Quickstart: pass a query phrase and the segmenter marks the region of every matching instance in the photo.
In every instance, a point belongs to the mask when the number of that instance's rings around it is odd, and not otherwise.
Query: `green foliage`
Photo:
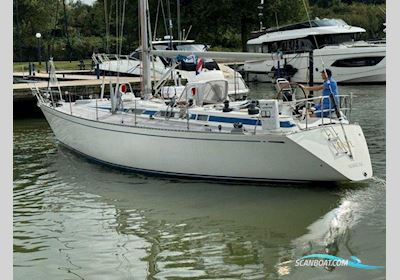
[[[14,6],[14,61],[37,61],[39,46],[43,60],[52,55],[55,59],[63,60],[89,58],[93,51],[117,53],[117,29],[120,33],[122,28],[121,23],[116,21],[116,13],[121,20],[124,0],[96,0],[93,5],[86,5],[80,1],[62,0],[13,0]],[[191,25],[191,31],[188,38],[209,44],[216,49],[244,50],[251,31],[259,29],[259,23],[258,10],[259,0],[246,1],[240,0],[180,0],[181,6],[181,28],[188,32]],[[364,4],[367,3],[381,3],[381,0],[359,1],[341,0],[304,0],[312,16],[342,18],[350,24],[360,26],[367,30],[366,38],[378,38],[383,36],[382,30],[385,19],[384,10],[386,5]],[[265,2],[262,20],[265,28],[307,20],[307,14],[302,0],[276,0]],[[138,9],[138,0],[126,1],[123,31],[122,53],[126,54],[131,52],[138,46],[139,38]],[[177,38],[177,12],[176,1],[170,0],[171,17],[174,25],[173,36]],[[149,0],[150,12],[153,32],[156,19],[158,0]],[[165,34],[164,20],[160,11],[157,27],[157,37],[162,38]],[[42,36],[39,42],[35,37],[36,32],[40,32]],[[109,29],[108,38],[106,30],[106,10]],[[166,0],[164,2],[165,13],[167,13]]]
[[[364,35],[364,39],[378,39],[384,37],[385,35],[383,32],[384,26],[382,24],[386,22],[385,13],[385,5],[368,5],[360,3],[347,4],[343,3],[337,3],[329,9],[327,9],[317,6],[313,6],[312,10],[312,14],[314,17],[325,18],[323,17],[332,18],[340,18],[347,22],[347,23],[351,25],[363,27],[367,31]]]
[[[80,61],[76,60],[71,60],[73,61],[54,61],[54,64],[57,71],[64,70],[80,70]],[[26,74],[28,73],[29,69],[29,62],[25,61],[23,62],[14,62],[13,65],[13,71],[16,72],[22,72]],[[38,70],[43,73],[46,71],[46,66],[42,61],[42,65],[38,65],[35,61],[35,69]],[[92,65],[92,60],[90,59],[85,59],[87,60],[83,60],[85,67],[86,71],[87,70],[91,69]]]

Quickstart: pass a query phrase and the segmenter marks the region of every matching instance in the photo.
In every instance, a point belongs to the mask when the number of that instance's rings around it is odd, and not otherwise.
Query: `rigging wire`
[[[160,6],[161,3],[160,0],[159,0],[157,5],[157,9],[155,23],[154,30],[153,35],[154,33],[153,41],[157,40],[156,39],[156,36],[158,21]]]
[[[168,34],[168,31],[166,17],[164,7],[163,0],[159,0],[161,1],[161,6],[164,22],[165,34]]]
[[[113,9],[113,1],[111,0],[109,12],[108,17],[108,32],[110,37],[109,40],[109,44],[110,44],[111,38],[111,30],[110,32],[111,26],[112,13]],[[108,53],[110,53],[110,45],[109,46]]]
[[[143,69],[143,49],[139,47],[139,51],[140,65],[139,70],[140,68],[140,92],[142,93],[144,92],[144,88]],[[140,14],[140,1],[138,1],[138,28],[139,26],[138,31],[139,45],[141,46],[142,42],[141,31],[141,18],[139,17],[144,16]]]
[[[118,5],[117,11],[118,9],[118,15],[121,13],[120,9],[122,9],[122,13],[121,18],[119,23],[119,17],[116,17],[116,23],[119,29],[117,30],[121,33],[117,33],[116,35],[117,39],[117,85],[119,85],[120,71],[121,59],[122,47],[123,35],[123,31],[125,19],[125,14],[126,0],[124,0],[122,5],[120,8],[118,4],[117,7]]]
[[[71,52],[72,48],[68,31],[68,21],[66,5],[65,0],[63,0],[63,4],[64,18],[64,31],[67,41],[68,56],[70,61],[71,61]]]
[[[169,44],[169,48],[172,49],[172,45],[173,31],[172,19],[171,14],[170,6],[170,2],[171,1],[167,0],[167,4],[168,20],[169,34],[170,38],[169,39],[170,43]]]
[[[54,20],[53,31],[56,32],[58,24],[59,19],[58,17],[59,13],[59,9],[60,1],[56,1],[56,8]],[[51,36],[50,41],[51,49],[48,49],[48,54],[47,61],[52,55],[52,53],[54,49],[55,37],[56,36]],[[18,13],[17,15],[17,24],[18,22]],[[18,29],[18,26],[17,27]]]
[[[334,109],[340,122],[339,122],[344,135],[345,141],[346,141],[349,153],[349,157],[351,158],[353,157],[353,153],[352,153],[350,144],[342,121],[341,121],[343,117],[336,103],[335,97],[332,89],[331,84],[328,78],[328,80],[327,84],[330,92],[330,99],[331,99],[333,103]],[[302,0],[305,8],[310,27],[312,29],[312,25],[309,13],[306,5],[305,0]],[[321,55],[320,56],[322,66],[325,76],[328,77],[323,59]],[[313,35],[313,36],[317,49],[319,48],[317,40],[315,35]],[[311,69],[312,72],[315,69]],[[323,114],[322,117],[323,119]]]
[[[277,12],[275,12],[275,17],[277,29],[279,29],[279,24],[277,14]]]
[[[120,45],[118,55],[120,56],[122,52],[123,37],[123,33],[125,18],[126,2],[126,0],[124,0],[122,8],[121,26],[120,35]]]
[[[311,20],[306,3],[305,4],[305,0],[302,0],[307,16],[310,27],[311,28],[313,27],[311,21]],[[319,45],[317,41],[316,36],[313,34],[312,36],[314,40],[316,48],[319,49]],[[326,75],[326,73],[325,69],[326,70],[324,62],[322,56],[319,56],[320,58],[323,69],[323,70],[325,73]]]
[[[118,52],[119,48],[118,45],[119,41],[118,43],[119,32],[118,28],[119,22],[119,0],[116,0],[116,5],[115,9],[116,13],[115,18],[115,28],[116,28],[115,32],[116,38],[116,54],[118,54]]]
[[[154,30],[153,34],[153,38],[154,42],[156,39],[156,35],[158,27],[158,23],[159,13],[160,7],[163,16],[163,20],[164,24],[165,34],[168,34],[167,21],[165,13],[163,0],[158,0],[157,9],[156,17],[155,22]]]
[[[104,13],[105,19],[106,35],[106,52],[109,53],[109,24],[107,8],[107,0],[104,0]]]
[[[150,38],[150,40],[148,40],[149,48],[151,51],[153,48],[153,46],[151,38],[152,38],[151,27],[150,15],[149,10],[149,4],[147,0],[146,2],[146,14],[148,29],[147,27],[148,33],[148,38]],[[152,55],[150,58],[152,64],[153,76],[153,83],[155,86],[156,82],[155,59]],[[151,77],[150,78],[151,80]]]

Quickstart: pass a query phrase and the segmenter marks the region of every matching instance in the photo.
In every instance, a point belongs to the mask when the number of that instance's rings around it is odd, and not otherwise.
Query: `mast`
[[[141,23],[140,21],[141,26],[142,52],[142,65],[143,71],[142,75],[143,79],[143,86],[144,84],[142,95],[145,99],[150,99],[152,95],[151,89],[150,58],[149,48],[147,19],[149,15],[148,12],[148,4],[147,0],[140,0],[140,17]]]

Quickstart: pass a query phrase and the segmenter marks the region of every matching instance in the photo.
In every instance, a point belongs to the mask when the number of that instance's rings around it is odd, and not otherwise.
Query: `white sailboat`
[[[226,79],[228,82],[228,94],[231,100],[245,99],[249,93],[249,89],[244,80],[239,72],[222,63],[219,63],[212,59],[201,59],[204,57],[191,54],[186,57],[180,57],[167,58],[155,55],[151,56],[150,72],[154,80],[163,80],[166,75],[177,81],[178,77],[188,82],[203,82],[220,79]],[[172,21],[168,2],[168,20],[163,13],[165,24],[169,26],[169,34],[166,29],[163,39],[156,37],[159,8],[163,11],[164,4],[159,0],[158,5],[153,40],[149,41],[150,49],[155,50],[171,50],[191,52],[207,52],[210,46],[206,44],[188,39],[191,27],[185,37],[185,31],[180,30],[180,21],[179,2],[177,5],[177,29],[178,37],[174,40],[172,29]],[[129,55],[98,53],[94,53],[92,57],[95,63],[99,65],[99,69],[106,73],[117,73],[118,75],[141,76],[143,75],[142,63],[141,58],[142,48],[139,47]],[[148,32],[151,33],[150,27]]]
[[[194,55],[188,55],[189,59],[171,66],[167,60],[161,56],[152,56],[151,73],[155,80],[163,79],[164,75],[171,74],[176,80],[178,76],[189,82],[209,81],[215,79],[226,79],[228,82],[228,93],[231,99],[242,99],[248,96],[249,90],[241,74],[233,69],[223,64],[210,59],[204,61],[201,71],[196,71],[196,59],[188,60]],[[99,69],[108,73],[113,72],[128,75],[141,76],[143,71],[140,58],[141,48],[139,48],[128,56],[111,55],[102,53],[97,54],[93,54],[93,58],[99,65]],[[165,50],[172,43],[173,50],[192,52],[206,52],[207,46],[203,44],[196,43],[192,40],[160,40],[158,41],[153,41],[152,45],[155,50]]]
[[[145,99],[131,98],[129,106],[121,106],[130,110],[117,110],[115,104],[111,106],[112,110],[102,107],[110,101],[103,100],[77,100],[76,102],[56,101],[52,93],[46,94],[35,88],[34,93],[38,99],[38,103],[57,139],[60,143],[87,157],[103,163],[131,170],[168,175],[198,178],[208,178],[247,181],[359,181],[372,177],[372,169],[367,144],[360,126],[349,122],[345,115],[347,108],[338,108],[326,118],[311,118],[307,113],[298,114],[298,104],[307,106],[313,99],[304,99],[300,100],[283,98],[283,88],[277,99],[259,100],[250,104],[230,104],[227,100],[226,82],[205,85],[187,84],[178,99],[168,105],[151,99],[150,62],[149,56],[160,54],[148,48],[146,19],[141,16],[144,79],[142,95]],[[207,55],[216,57],[257,58],[261,54],[221,53],[208,52]],[[148,8],[147,0],[140,0],[140,14],[145,16]],[[165,56],[174,57],[177,53],[165,51]],[[343,95],[342,100],[352,101]]]

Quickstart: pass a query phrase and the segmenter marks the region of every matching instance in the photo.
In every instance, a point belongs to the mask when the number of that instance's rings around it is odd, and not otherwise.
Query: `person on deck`
[[[306,86],[299,83],[299,87],[309,91],[317,91],[322,90],[322,97],[324,97],[322,104],[322,109],[320,102],[313,107],[314,111],[312,116],[319,117],[323,116],[324,117],[328,117],[333,111],[334,105],[332,101],[329,96],[332,93],[335,99],[336,104],[339,105],[339,99],[338,97],[339,93],[337,83],[332,77],[332,73],[330,69],[326,69],[321,71],[321,76],[324,81],[322,85],[312,86]],[[324,110],[324,112],[321,111]]]

